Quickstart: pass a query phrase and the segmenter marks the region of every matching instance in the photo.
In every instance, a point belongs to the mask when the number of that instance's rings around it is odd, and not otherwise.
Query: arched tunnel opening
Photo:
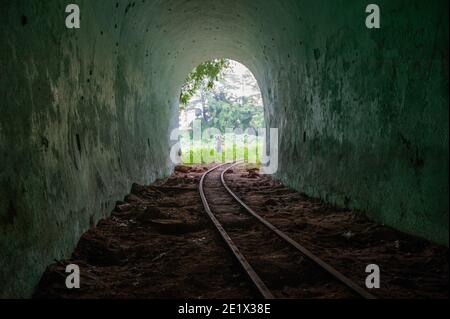
[[[258,83],[252,72],[245,65],[230,59],[215,59],[201,64],[194,69],[187,77],[180,94],[180,105],[179,126],[170,135],[178,143],[170,149],[172,162],[182,164],[208,164],[216,162],[237,161],[243,161],[249,164],[261,164],[265,158],[262,155],[267,137],[262,96]]]
[[[42,1],[19,0],[0,3],[2,49],[0,53],[2,105],[0,109],[0,298],[32,297],[216,298],[247,298],[272,290],[276,297],[315,298],[346,298],[352,295],[329,282],[328,275],[345,284],[347,280],[378,297],[448,297],[448,243],[448,1],[377,0],[381,22],[379,26],[365,1],[259,0],[74,1],[79,11],[79,28],[68,19],[78,19],[63,0]],[[171,159],[172,133],[179,125],[180,90],[189,72],[202,63],[224,56],[246,65],[257,80],[264,104],[264,124],[271,155],[264,164],[272,169],[261,171],[259,166],[222,166],[213,171],[213,164],[179,165]],[[270,224],[335,270],[316,276],[311,255],[306,264],[296,264],[301,258],[276,249],[277,234],[273,240],[258,232],[271,227],[251,224],[258,219],[236,201],[230,192],[241,198],[254,213],[266,219]],[[235,259],[221,233],[216,231],[198,189],[203,182],[205,198],[223,226],[242,248],[265,287],[257,289],[241,273],[243,262]],[[81,289],[68,289],[63,274],[70,263],[80,267]],[[382,273],[381,287],[367,287],[367,270],[374,265]],[[306,279],[313,279],[322,289],[298,289]],[[119,266],[128,271],[116,273],[111,269]]]

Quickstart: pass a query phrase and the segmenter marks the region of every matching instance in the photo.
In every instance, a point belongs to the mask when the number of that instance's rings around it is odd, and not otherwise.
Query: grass
[[[222,147],[222,152],[217,152],[211,142],[205,141],[196,144],[185,140],[181,145],[182,151],[182,164],[202,164],[217,163],[234,162],[239,160],[243,160],[248,163],[260,165],[261,161],[261,155],[263,147],[262,143],[253,142],[247,145],[243,143],[235,143],[232,145]]]

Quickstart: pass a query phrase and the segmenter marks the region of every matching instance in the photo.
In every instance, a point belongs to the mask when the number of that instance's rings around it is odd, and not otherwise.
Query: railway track
[[[283,298],[333,298],[337,297],[373,299],[377,298],[321,259],[277,228],[250,208],[230,189],[225,180],[225,174],[240,162],[233,164],[229,163],[218,165],[209,170],[202,176],[199,186],[199,192],[206,212],[232,254],[236,259],[245,274],[261,296],[266,299]],[[327,288],[328,294],[323,296],[323,287]]]

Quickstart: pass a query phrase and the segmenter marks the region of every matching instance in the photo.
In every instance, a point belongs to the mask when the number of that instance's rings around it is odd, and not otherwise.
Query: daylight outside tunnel
[[[271,158],[267,156],[270,149],[266,144],[268,138],[264,121],[264,110],[261,92],[257,82],[250,70],[239,62],[227,59],[216,59],[200,64],[189,74],[180,94],[180,111],[179,126],[171,135],[178,143],[172,148],[171,158],[174,163],[181,164],[206,164],[239,161],[267,166]],[[277,156],[272,156],[272,161],[276,163]]]
[[[0,5],[2,51],[0,55],[0,298],[75,299],[105,298],[134,299],[247,299],[448,298],[448,2],[409,0],[346,1],[316,0],[259,0],[75,1],[3,0]]]

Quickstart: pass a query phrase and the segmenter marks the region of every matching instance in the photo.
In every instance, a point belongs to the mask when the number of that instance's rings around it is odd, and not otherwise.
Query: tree
[[[227,59],[223,62],[215,59],[214,61],[205,63],[198,67],[189,75],[182,94],[185,99],[184,107],[193,108],[201,102],[202,113],[197,115],[197,118],[201,119],[203,129],[215,127],[224,133],[227,128],[234,129],[239,128],[243,130],[251,128],[256,129],[264,127],[264,110],[262,104],[261,95],[256,81],[252,74],[249,70],[237,73],[229,66],[234,66]],[[195,96],[199,98],[189,103],[190,99]]]
[[[219,80],[219,78],[223,71],[229,67],[229,63],[228,60],[222,59],[216,59],[214,60],[205,62],[196,67],[187,77],[185,83],[182,88],[180,98],[180,102],[183,107],[187,105],[189,101],[195,94],[198,90],[202,89],[205,91],[211,90],[214,86],[214,83]]]

